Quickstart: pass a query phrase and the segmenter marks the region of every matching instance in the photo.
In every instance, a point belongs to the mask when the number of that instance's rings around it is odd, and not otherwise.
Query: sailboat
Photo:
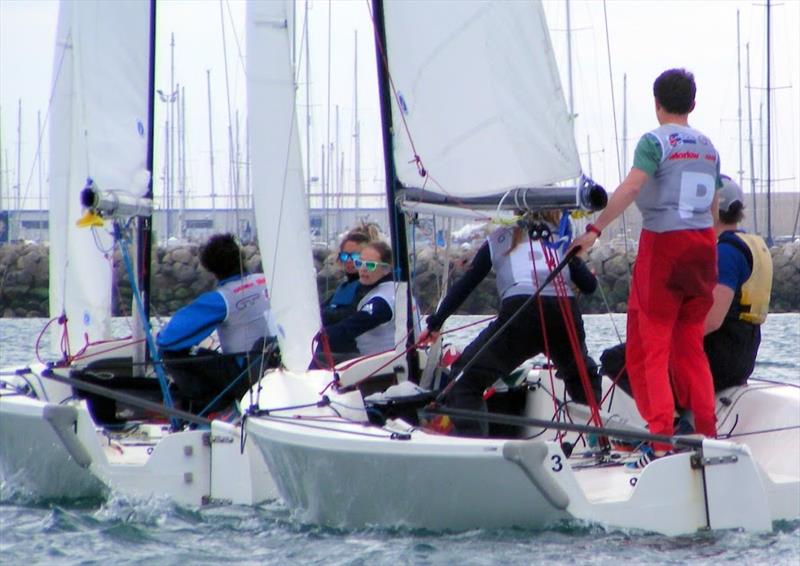
[[[375,526],[455,530],[503,527],[540,528],[569,519],[675,535],[706,529],[770,530],[774,520],[800,518],[800,389],[785,384],[757,383],[720,392],[717,407],[720,439],[674,438],[681,450],[653,462],[634,476],[627,472],[620,451],[596,451],[580,438],[617,436],[634,440],[651,440],[631,398],[604,378],[604,400],[592,427],[588,411],[564,400],[563,384],[548,378],[548,368],[525,369],[523,382],[524,409],[514,415],[483,415],[489,422],[517,426],[516,434],[501,433],[484,439],[443,435],[421,425],[405,397],[384,405],[369,395],[419,378],[412,325],[399,313],[396,350],[350,360],[331,369],[305,370],[311,351],[310,342],[299,347],[307,356],[284,367],[267,371],[259,384],[259,401],[247,414],[245,431],[262,452],[282,499],[299,520],[339,528]],[[605,193],[583,177],[540,2],[374,1],[372,5],[380,83],[388,198],[396,266],[397,314],[411,303],[404,215],[428,211],[489,215],[500,209],[601,208]],[[261,245],[291,248],[291,257],[311,256],[305,242],[276,238]],[[456,414],[451,409],[422,407],[429,415]],[[294,295],[294,305],[317,299],[312,292],[306,298]],[[576,186],[555,185],[580,178]],[[302,211],[292,222],[303,222]]]
[[[60,344],[65,356],[60,360],[7,371],[0,382],[0,467],[5,480],[40,499],[102,498],[113,492],[146,497],[164,495],[181,504],[198,505],[210,502],[253,504],[275,497],[275,489],[261,455],[242,435],[240,425],[186,413],[171,406],[172,393],[154,347],[147,309],[152,199],[155,17],[155,0],[148,2],[62,1],[59,11],[51,113],[50,308],[63,326]],[[137,301],[133,337],[115,340],[111,334],[112,267],[109,252],[115,244],[121,247]],[[94,227],[78,227],[76,223],[87,208],[91,213],[83,218]],[[128,247],[133,241],[137,250],[132,260]]]

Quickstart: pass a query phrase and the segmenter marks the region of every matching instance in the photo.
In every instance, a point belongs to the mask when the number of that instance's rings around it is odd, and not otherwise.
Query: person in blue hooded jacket
[[[250,274],[244,269],[242,254],[239,246],[231,233],[211,236],[200,252],[200,264],[214,275],[218,282],[216,289],[204,293],[175,313],[167,325],[159,332],[156,342],[171,376],[182,396],[189,399],[190,410],[219,410],[233,401],[239,400],[251,385],[246,370],[263,362],[254,356],[275,340],[265,276],[260,273]],[[219,339],[221,352],[198,346],[215,331]],[[207,405],[216,399],[212,408]]]

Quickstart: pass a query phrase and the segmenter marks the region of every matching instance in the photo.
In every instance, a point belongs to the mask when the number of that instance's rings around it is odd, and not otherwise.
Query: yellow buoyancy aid
[[[761,324],[766,320],[770,299],[773,275],[773,266],[770,253],[764,240],[759,235],[738,232],[734,235],[746,244],[751,253],[753,260],[751,274],[741,287],[739,305],[739,319],[755,324]]]

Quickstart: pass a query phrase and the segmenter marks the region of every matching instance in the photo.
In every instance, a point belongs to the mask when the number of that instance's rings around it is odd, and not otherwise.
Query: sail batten
[[[394,156],[399,183],[452,197],[475,197],[505,192],[510,187],[543,186],[580,176],[580,165],[571,122],[564,97],[542,7],[539,2],[493,2],[489,1],[451,2],[444,0],[384,1],[388,65],[393,87]],[[421,167],[428,175],[420,178]]]

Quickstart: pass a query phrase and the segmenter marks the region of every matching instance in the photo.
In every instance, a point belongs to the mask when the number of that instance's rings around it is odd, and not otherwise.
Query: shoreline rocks
[[[4,317],[48,317],[49,246],[44,243],[24,242],[0,246],[0,313]],[[214,287],[214,277],[199,266],[199,244],[185,243],[178,245],[162,246],[153,250],[151,269],[151,307],[153,315],[168,316],[198,295]],[[626,312],[631,266],[636,253],[635,244],[629,244],[627,251],[621,243],[611,242],[594,248],[589,254],[588,263],[600,280],[600,289],[592,295],[579,297],[581,308],[584,313]],[[442,248],[426,247],[418,250],[416,263],[412,268],[415,274],[415,295],[423,313],[430,312],[439,300],[442,270],[446,258],[451,267],[450,282],[455,281],[464,273],[480,242],[451,247],[448,257]],[[800,240],[774,246],[771,250],[774,267],[773,287],[770,312],[800,312]],[[336,248],[316,247],[313,251],[320,297],[325,298],[341,280],[342,272],[336,260]],[[460,315],[494,313],[498,302],[494,284],[494,275],[490,274],[472,294],[459,311]],[[113,292],[115,317],[131,314],[131,291],[119,253],[114,254],[115,282]],[[243,247],[246,267],[251,271],[261,271],[261,256],[256,245],[250,244]]]

